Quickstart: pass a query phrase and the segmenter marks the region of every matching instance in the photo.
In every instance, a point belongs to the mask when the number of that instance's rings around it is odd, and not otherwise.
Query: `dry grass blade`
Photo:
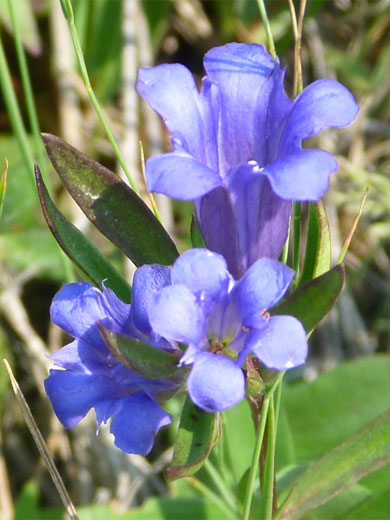
[[[350,245],[352,239],[355,232],[363,211],[364,206],[367,198],[368,192],[368,188],[366,188],[362,200],[358,214],[355,219],[353,223],[352,227],[343,245],[340,255],[338,259],[338,264],[342,263]]]
[[[8,161],[6,157],[5,158],[4,156],[5,166],[2,176],[0,180],[0,218],[1,220],[3,205],[6,188],[7,179],[8,165]]]
[[[71,520],[78,520],[78,516],[60,475],[56,467],[45,442],[39,430],[28,405],[20,388],[14,376],[11,368],[6,359],[2,359],[9,375],[13,390],[19,405],[21,409],[25,420],[39,451],[47,466],[49,473]]]

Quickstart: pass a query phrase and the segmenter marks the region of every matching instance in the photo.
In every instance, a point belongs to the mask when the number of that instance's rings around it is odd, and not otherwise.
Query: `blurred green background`
[[[369,188],[367,202],[346,259],[346,287],[337,305],[312,336],[310,359],[303,369],[290,374],[291,390],[287,389],[280,434],[296,445],[293,457],[283,442],[278,453],[281,464],[314,459],[361,427],[389,405],[390,383],[384,354],[390,354],[390,39],[390,4],[388,0],[309,0],[304,23],[302,57],[304,86],[319,78],[336,78],[351,90],[362,109],[356,121],[346,129],[324,132],[314,140],[314,144],[337,155],[340,168],[333,176],[331,188],[325,199],[331,230],[334,263],[357,214],[365,189]],[[160,473],[168,461],[180,410],[181,396],[168,405],[176,420],[172,427],[159,435],[152,453],[147,459],[123,454],[114,448],[107,430],[95,437],[95,422],[92,416],[71,431],[64,431],[52,412],[42,386],[49,364],[46,356],[68,340],[49,320],[49,303],[63,282],[81,277],[63,258],[44,221],[33,180],[32,161],[39,161],[57,205],[129,279],[134,269],[89,223],[67,194],[33,135],[33,128],[22,77],[8,1],[0,0],[1,72],[0,123],[0,174],[8,158],[7,185],[0,225],[0,354],[9,360],[76,506],[96,505],[80,508],[80,518],[116,518],[154,494],[166,497],[133,514],[131,518],[183,518],[183,511],[193,511],[191,518],[223,518],[201,498],[188,481],[167,485]],[[135,180],[146,199],[138,142],[142,141],[146,157],[169,148],[169,137],[158,119],[136,94],[134,87],[138,67],[168,62],[182,62],[201,80],[203,54],[211,47],[233,41],[267,43],[256,0],[73,0],[76,26],[93,88]],[[65,19],[58,0],[12,0],[32,86],[29,91],[36,107],[41,131],[54,133],[115,171],[119,171],[115,157],[87,95],[77,64]],[[62,518],[61,505],[11,392],[5,369],[0,365],[0,517],[21,519]],[[287,65],[286,91],[292,94],[293,70],[293,36],[287,0],[266,1],[277,52],[283,65]],[[304,401],[307,416],[314,400],[309,398],[315,383],[325,386],[320,400],[323,414],[340,415],[336,436],[331,427],[317,451],[302,434],[308,419],[293,408]],[[190,246],[188,229],[193,206],[157,197],[163,221],[182,251]],[[239,430],[250,440],[253,435],[245,403],[232,413],[226,444],[240,443]],[[390,507],[384,498],[385,489],[375,482],[351,492],[350,503],[362,502],[374,488],[382,496],[384,518],[390,518]],[[240,478],[245,468],[240,454],[233,462],[232,482]],[[312,429],[303,432],[314,438],[323,430],[313,418]],[[347,381],[344,391],[334,390],[333,379]],[[366,385],[375,387],[364,408]],[[337,366],[327,380],[320,376]],[[324,512],[318,518],[332,518],[332,512]],[[183,502],[168,501],[179,493]],[[349,381],[347,373],[351,366],[355,367]],[[336,411],[331,407],[341,399]]]

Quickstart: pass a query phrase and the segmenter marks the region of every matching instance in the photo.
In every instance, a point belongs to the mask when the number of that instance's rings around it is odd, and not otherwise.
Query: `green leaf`
[[[299,283],[302,284],[325,273],[330,269],[331,257],[331,242],[329,225],[325,208],[321,199],[319,202],[313,202],[309,203],[309,213],[306,251],[304,263]]]
[[[198,221],[195,215],[192,215],[190,232],[191,236],[191,241],[193,249],[194,248],[205,248],[206,246],[200,230]]]
[[[60,246],[68,256],[98,287],[103,288],[103,281],[105,286],[113,290],[120,299],[129,303],[131,298],[131,288],[120,274],[105,258],[95,247],[74,225],[67,220],[64,216],[56,207],[50,197],[43,181],[39,167],[35,164],[35,173],[39,197],[45,218],[52,233]]]
[[[88,508],[78,508],[78,513],[80,520],[115,520],[117,519],[130,520],[220,520],[226,517],[225,512],[209,500],[199,497],[179,497],[175,498],[165,497],[153,497],[146,500],[144,504],[140,507],[129,511],[122,515],[116,514],[114,515],[107,506],[88,506]],[[91,511],[89,515],[84,514]],[[103,515],[105,510],[107,516]]]
[[[157,263],[165,265],[173,264],[178,255],[176,247],[165,230],[142,200],[114,173],[55,136],[48,134],[43,134],[43,138],[49,158],[70,194],[85,214],[100,231],[119,248],[138,266],[148,263]]]
[[[344,269],[342,265],[337,265],[326,273],[302,285],[288,297],[283,300],[279,305],[270,311],[272,315],[289,315],[294,316],[301,321],[307,333],[313,330],[316,326],[332,308],[340,293],[343,286],[344,276]]]
[[[124,335],[116,333],[106,328],[100,323],[98,323],[99,330],[108,347],[111,351],[123,364],[142,375],[148,378],[155,378],[162,379],[171,377],[188,371],[187,367],[178,368],[178,363],[180,356],[155,347]]]
[[[202,466],[206,460],[211,450],[215,446],[215,442],[219,435],[219,428],[217,415],[205,412],[198,408],[192,403],[188,395],[184,404],[184,406],[174,446],[174,451],[171,464],[166,471],[166,477],[170,480],[191,476],[195,474]]]
[[[356,483],[345,490],[332,499],[310,513],[304,517],[307,520],[333,520],[336,518],[342,518],[343,520],[347,517],[347,513],[352,509],[372,496],[371,491],[364,486],[358,483]],[[374,514],[372,518],[376,518]]]
[[[390,487],[381,493],[368,498],[355,507],[344,516],[345,520],[357,520],[355,519],[364,520],[388,520],[390,517]]]
[[[282,404],[285,409],[294,444],[295,461],[299,463],[317,459],[386,410],[389,406],[389,390],[390,356],[386,355],[378,355],[370,357],[366,356],[343,363],[327,373],[322,374],[315,380],[310,382],[302,381],[283,385]]]
[[[276,516],[277,520],[294,520],[302,517],[307,513],[323,504],[367,475],[390,463],[390,410],[388,410],[371,422],[363,429],[335,448],[311,467],[299,478],[293,483],[289,497],[279,510]]]

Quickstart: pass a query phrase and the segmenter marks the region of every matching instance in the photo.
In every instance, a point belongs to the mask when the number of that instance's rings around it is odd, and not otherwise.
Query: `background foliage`
[[[60,252],[43,219],[33,178],[32,161],[38,161],[57,206],[81,229],[126,278],[131,278],[133,267],[84,219],[51,169],[37,138],[28,93],[36,106],[41,131],[54,133],[112,169],[118,170],[113,152],[89,100],[78,69],[64,16],[57,0],[18,0],[16,16],[32,85],[25,93],[15,32],[7,0],[0,0],[1,53],[0,162],[8,158],[7,185],[0,225],[0,354],[9,360],[82,519],[127,518],[132,507],[132,519],[181,518],[225,518],[218,501],[219,490],[206,468],[190,479],[167,484],[161,473],[169,460],[177,423],[160,435],[151,455],[146,459],[118,452],[104,427],[96,439],[94,417],[66,432],[53,415],[42,385],[49,364],[45,355],[68,341],[48,320],[50,301],[63,282],[80,278]],[[302,369],[291,372],[283,394],[277,451],[278,481],[280,492],[311,463],[387,409],[390,401],[389,363],[390,343],[389,301],[390,289],[390,158],[389,40],[386,36],[390,20],[388,0],[314,0],[308,3],[304,26],[302,56],[304,85],[323,76],[337,78],[354,93],[362,110],[356,122],[345,130],[329,131],[317,138],[321,147],[337,155],[340,166],[325,201],[331,226],[332,252],[335,263],[358,210],[365,188],[370,187],[363,215],[345,260],[347,284],[337,305],[312,336],[310,360]],[[255,0],[74,0],[75,22],[93,87],[138,187],[146,200],[138,142],[141,138],[146,156],[167,148],[168,137],[158,119],[138,99],[134,90],[137,67],[163,62],[183,62],[201,80],[203,55],[210,47],[232,41],[267,43]],[[0,514],[18,519],[62,518],[61,505],[13,397],[4,367],[0,367]],[[374,518],[390,518],[390,471],[385,468],[356,484],[306,518]],[[255,435],[246,402],[226,413],[222,420],[223,440],[212,456],[212,462],[222,469],[226,481],[240,498],[240,484],[251,458]],[[287,0],[271,0],[266,4],[278,54],[288,67],[286,89],[292,93],[293,37]],[[190,246],[189,231],[192,205],[157,198],[163,221],[181,251]],[[182,396],[169,403],[169,412],[178,420],[182,403]],[[203,485],[213,490],[214,496],[205,497]]]

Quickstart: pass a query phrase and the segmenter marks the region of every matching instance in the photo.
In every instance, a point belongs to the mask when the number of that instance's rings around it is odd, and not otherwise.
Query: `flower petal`
[[[207,248],[222,255],[226,260],[230,272],[235,278],[239,278],[244,270],[241,259],[237,229],[237,223],[229,193],[225,188],[219,187],[194,202],[201,231],[203,237]]]
[[[222,184],[222,181],[217,172],[202,164],[189,155],[182,152],[173,152],[152,157],[149,158],[146,163],[146,176],[149,191],[161,193],[180,200],[193,200],[209,192]]]
[[[180,143],[181,147],[199,160],[203,160],[203,146],[204,140],[202,119],[199,109],[199,95],[192,75],[186,67],[180,64],[165,64],[154,67],[139,69],[136,88],[138,92],[163,119],[168,129],[172,132],[174,140]]]
[[[51,320],[74,338],[79,338],[92,347],[106,352],[106,347],[95,324],[99,320],[103,320],[109,313],[101,293],[91,285],[85,282],[64,285],[54,298],[50,308]]]
[[[119,389],[113,384],[113,380],[109,377],[101,374],[94,374],[82,372],[76,372],[65,370],[50,370],[50,374],[44,383],[46,392],[50,399],[54,410],[58,418],[67,429],[77,424],[98,401],[118,397]]]
[[[223,297],[227,292],[231,278],[228,272],[226,262],[223,256],[212,252],[206,249],[192,249],[182,254],[175,262],[172,268],[171,278],[173,284],[181,284],[187,286],[198,298],[205,299],[217,300]]]
[[[289,220],[291,209],[291,203],[283,200],[275,194],[265,176],[252,164],[243,164],[229,171],[227,175],[228,189],[236,223],[240,250],[242,269],[240,276],[260,257],[267,257],[277,260],[281,253],[288,234]]]
[[[263,136],[266,130],[268,101],[275,85],[275,81],[281,69],[274,63],[272,58],[265,50],[263,46],[255,44],[250,45],[246,44],[229,43],[229,44],[211,49],[204,57],[204,66],[209,80],[217,84],[220,94],[220,139],[219,148],[221,174],[225,173],[235,165],[246,162],[253,159],[263,163],[266,151]]]
[[[238,302],[242,318],[243,324],[249,327],[255,327],[260,328],[264,327],[264,318],[260,311],[267,310],[277,303],[287,290],[294,276],[294,271],[283,264],[267,258],[261,258],[251,267],[237,284],[233,291],[233,297]]]
[[[207,352],[205,352],[197,357],[187,381],[187,385],[189,394],[194,403],[205,411],[214,413],[225,410],[233,406],[243,399],[245,395],[245,379],[242,371],[233,360],[227,357]]]
[[[301,201],[317,201],[322,197],[329,187],[329,180],[330,174],[337,170],[338,164],[334,156],[327,152],[322,150],[318,150],[308,149],[289,154],[283,158],[275,161],[263,169],[261,173],[267,176],[276,195],[283,199]]]
[[[170,268],[162,265],[155,264],[153,265],[145,265],[137,269],[134,275],[132,290],[132,301],[131,312],[135,326],[141,331],[146,334],[151,334],[151,328],[148,315],[148,306],[157,292],[163,287],[170,283]]]
[[[276,316],[270,318],[266,327],[260,330],[255,329],[249,332],[246,343],[246,349],[252,352],[269,368],[279,370],[284,370],[302,365],[306,360],[308,348],[305,330],[300,322],[295,318],[291,316]]]
[[[81,340],[77,339],[76,340],[60,349],[50,356],[48,357],[53,361],[55,365],[76,372],[91,374],[107,374],[107,365],[113,366],[118,362],[108,349],[105,351],[98,351],[92,348]]]
[[[155,436],[161,427],[165,426],[171,423],[171,416],[161,408],[159,404],[148,396],[143,392],[137,392],[122,399],[118,402],[112,419],[110,432],[115,436],[114,444],[124,452],[142,455],[147,455],[152,448]]]
[[[110,328],[120,333],[130,333],[131,325],[129,321],[131,305],[125,303],[117,297],[115,293],[111,289],[104,287],[103,292],[103,297],[106,308],[109,314],[109,320],[111,324]]]
[[[182,285],[165,286],[149,305],[148,313],[150,322],[153,330],[165,338],[186,343],[198,343],[205,334],[205,318],[202,312],[195,296],[188,288]]]
[[[350,92],[342,85],[336,81],[328,79],[322,79],[314,82],[304,89],[302,93],[295,99],[294,104],[281,135],[279,151],[280,157],[298,147],[301,140],[317,134],[325,128],[334,127],[344,127],[351,123],[357,115],[359,108]]]

